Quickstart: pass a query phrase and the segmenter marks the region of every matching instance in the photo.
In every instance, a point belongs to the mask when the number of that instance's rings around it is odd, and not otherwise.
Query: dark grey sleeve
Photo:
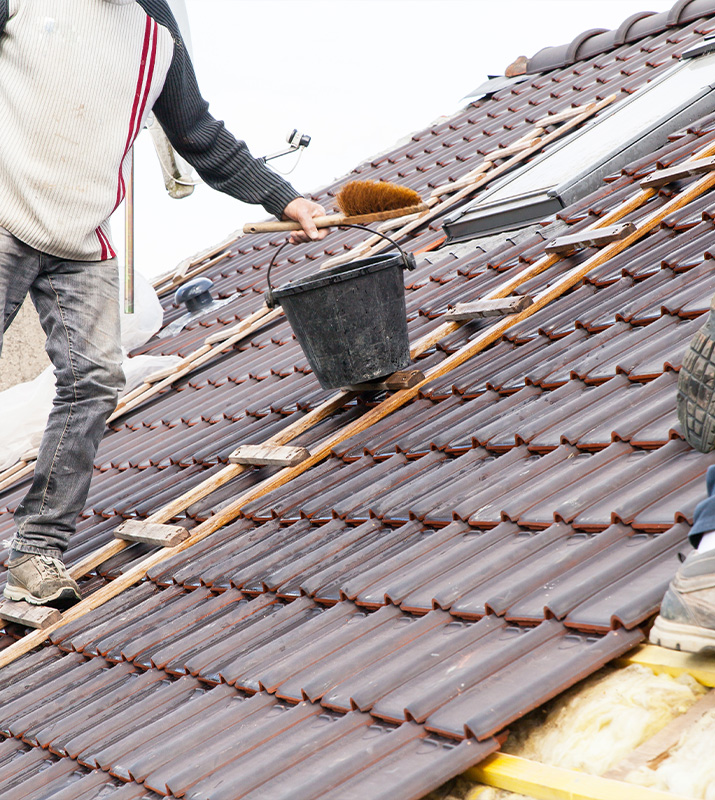
[[[225,127],[223,122],[215,119],[208,111],[208,104],[201,96],[192,64],[176,22],[165,0],[137,0],[146,12],[160,24],[169,29],[174,39],[174,56],[162,91],[153,109],[169,140],[179,154],[189,162],[209,186],[245,202],[261,204],[268,212],[280,218],[286,205],[300,195],[289,183],[268,168],[264,162],[252,156],[244,142],[235,138]],[[0,9],[6,0],[0,0]]]
[[[0,0],[0,35],[3,31],[9,16],[9,0]]]

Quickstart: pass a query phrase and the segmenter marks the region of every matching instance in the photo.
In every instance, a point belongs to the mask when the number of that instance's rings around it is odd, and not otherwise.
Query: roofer
[[[715,466],[709,466],[706,481],[708,497],[699,503],[694,512],[694,523],[690,533],[690,541],[695,550],[688,554],[671,582],[662,602],[660,613],[649,636],[653,643],[669,648],[690,652],[715,652]],[[702,452],[715,451],[715,295],[706,322],[690,342],[679,376],[677,401],[679,418],[685,437],[689,444]]]
[[[81,594],[61,561],[88,493],[96,450],[123,383],[119,329],[118,272],[108,220],[124,197],[128,152],[152,109],[174,147],[212,187],[245,202],[261,204],[269,213],[299,222],[303,229],[292,236],[293,242],[322,238],[311,219],[325,212],[321,206],[300,196],[209,114],[177,25],[165,0],[0,0],[0,299],[6,330],[29,292],[47,337],[46,349],[54,365],[57,384],[55,400],[40,447],[32,486],[14,514],[17,527],[8,563],[7,597],[37,604],[74,602]]]

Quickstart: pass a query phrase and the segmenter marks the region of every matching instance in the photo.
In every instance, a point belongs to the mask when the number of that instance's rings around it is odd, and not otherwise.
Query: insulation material
[[[508,739],[502,750],[507,753],[545,764],[600,775],[613,768],[636,748],[690,708],[707,690],[688,675],[674,678],[666,674],[656,675],[646,667],[634,665],[622,669],[606,668],[513,725]],[[461,778],[429,795],[429,800],[519,800],[524,796],[479,785]],[[709,773],[711,781],[715,780],[715,763],[707,754],[704,738],[699,758],[708,764],[701,764],[702,780],[707,784]],[[712,749],[712,737],[715,733],[715,717],[710,717],[709,740]],[[648,783],[675,792],[675,784]],[[692,795],[715,800],[715,782],[709,794]],[[688,795],[690,791],[678,783],[678,794]],[[647,780],[669,780],[657,774]]]
[[[644,767],[629,774],[627,780],[633,783],[683,796],[707,800],[715,800],[715,761],[712,754],[715,735],[715,711],[709,711],[684,732],[676,747],[671,750],[668,756],[654,768]]]

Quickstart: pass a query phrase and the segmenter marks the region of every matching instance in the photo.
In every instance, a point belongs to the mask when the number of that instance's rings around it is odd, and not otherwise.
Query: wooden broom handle
[[[313,221],[317,228],[334,227],[343,224],[360,224],[386,220],[427,211],[429,207],[424,203],[413,206],[368,214],[349,216],[342,214],[337,214],[315,217]],[[302,226],[296,221],[281,221],[275,220],[273,221],[245,224],[243,228],[244,234],[273,232],[283,232],[301,230]]]
[[[282,221],[276,220],[253,223],[246,223],[243,228],[244,234],[274,232],[284,232],[302,230],[301,224],[291,220]],[[345,215],[339,214],[315,217],[313,221],[315,222],[317,228],[324,228],[334,226],[346,220]]]

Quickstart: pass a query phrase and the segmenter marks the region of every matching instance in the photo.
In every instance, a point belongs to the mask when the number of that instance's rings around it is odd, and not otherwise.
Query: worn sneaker
[[[8,561],[8,576],[4,594],[6,598],[16,601],[25,601],[35,605],[56,604],[70,604],[82,598],[77,584],[69,575],[64,564],[58,559],[45,555],[22,554]]]
[[[677,405],[678,415],[686,440],[693,447],[702,452],[709,452],[715,449],[715,295],[711,302],[711,308],[705,323],[690,341],[678,379]]]
[[[663,599],[660,612],[650,632],[651,643],[668,648],[694,653],[715,652],[715,550],[700,554],[696,551],[691,552],[682,564],[671,583]]]

